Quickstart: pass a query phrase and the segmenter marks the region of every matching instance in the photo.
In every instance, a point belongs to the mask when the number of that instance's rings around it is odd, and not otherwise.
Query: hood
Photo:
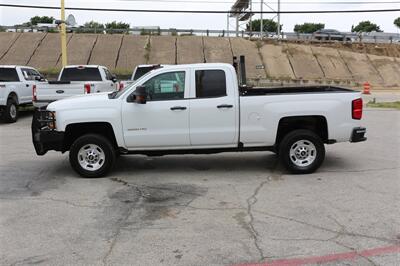
[[[105,92],[103,93],[88,94],[82,95],[74,96],[63,99],[53,102],[52,103],[48,105],[47,110],[54,111],[64,110],[71,109],[92,108],[95,107],[104,106],[104,107],[111,101],[108,96],[109,92]]]

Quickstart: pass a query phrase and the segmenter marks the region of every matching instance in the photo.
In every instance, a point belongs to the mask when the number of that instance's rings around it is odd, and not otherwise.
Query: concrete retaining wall
[[[398,49],[395,44],[380,51],[376,50],[380,48],[360,46],[359,53],[350,51],[356,46],[348,50],[344,47],[340,48],[293,44],[263,44],[259,49],[257,43],[240,38],[228,38],[185,36],[149,36],[86,34],[73,34],[68,36],[68,64],[97,64],[104,65],[113,70],[118,69],[118,73],[128,73],[139,64],[176,64],[214,62],[232,63],[232,56],[246,55],[247,76],[251,79],[263,79],[268,78],[284,80],[296,79],[313,80],[333,80],[362,83],[368,81],[377,88],[400,88],[400,58],[367,54],[368,49],[376,53],[395,54]],[[30,65],[40,69],[61,68],[60,50],[60,39],[58,34],[47,33],[0,33],[0,64],[11,64]]]
[[[203,63],[204,63],[203,38],[199,37],[191,36],[185,36],[177,38],[177,63],[180,64]]]
[[[150,39],[150,54],[148,63],[151,64],[175,64],[176,62],[176,37],[166,36],[152,36]]]
[[[400,86],[400,66],[395,59],[396,58],[381,56],[371,55],[367,55],[370,61],[371,61],[375,68],[383,79],[384,85],[390,87],[396,87]]]
[[[242,38],[231,38],[230,41],[233,54],[239,58],[240,55],[245,55],[246,59],[246,66],[247,76],[253,78],[266,78],[266,73],[264,69],[260,68],[261,66],[264,67],[264,65],[262,61],[257,47],[255,42],[248,41]]]
[[[98,37],[98,34],[73,34],[71,38],[68,43],[67,50],[68,60],[68,64],[73,65],[83,65],[87,64],[90,60],[92,51]],[[61,67],[61,57],[57,63],[57,67]]]
[[[342,80],[352,80],[353,77],[344,61],[341,57],[339,53],[336,49],[321,47],[313,47],[312,45],[311,49],[318,62],[324,73],[325,78],[329,79]]]
[[[139,36],[125,35],[123,38],[116,67],[116,69],[127,70],[133,70],[137,65],[142,64],[147,64],[146,53],[147,53],[146,46],[149,40],[149,36]]]
[[[233,56],[230,44],[229,38],[203,37],[204,47],[204,53],[205,59],[207,63],[228,63],[232,64],[232,60]]]
[[[286,48],[289,59],[293,68],[294,73],[297,79],[323,79],[325,76],[317,60],[311,50],[310,46],[291,44],[287,44]]]
[[[106,66],[110,69],[114,69],[116,66],[119,53],[123,36],[124,35],[117,34],[113,35],[99,35],[97,39],[96,43],[91,53],[92,53],[90,59],[89,64],[93,64]]]
[[[273,78],[292,79],[296,78],[287,55],[282,46],[269,44],[266,44],[260,48],[260,53],[268,75],[268,77]]]
[[[20,33],[17,33],[5,32],[0,34],[0,61],[5,54],[11,47],[15,40],[20,37]]]
[[[61,55],[61,39],[59,34],[49,33],[42,41],[40,45],[35,52],[28,64],[36,68],[43,69],[47,69],[56,67],[58,61]],[[72,35],[68,34],[67,37],[67,44],[70,39]]]
[[[4,55],[0,61],[0,64],[11,65],[26,65],[29,61],[42,40],[46,35],[45,33],[21,33],[21,37],[20,35],[13,44],[5,55]]]
[[[353,77],[356,82],[362,83],[367,81],[374,85],[381,85],[385,84],[382,78],[369,59],[366,54],[363,54],[345,51],[338,50],[342,57],[346,63]]]

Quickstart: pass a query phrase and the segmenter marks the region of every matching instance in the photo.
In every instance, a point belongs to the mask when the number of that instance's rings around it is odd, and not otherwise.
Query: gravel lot
[[[81,179],[70,168],[67,155],[51,152],[43,157],[36,156],[31,141],[30,128],[31,114],[27,112],[17,124],[0,124],[0,265],[42,264],[47,265],[65,264],[76,265],[241,265],[270,262],[272,266],[313,264],[334,265],[400,265],[400,111],[386,110],[366,110],[364,123],[368,129],[368,142],[356,144],[345,143],[328,146],[326,162],[316,174],[300,176],[288,175],[277,162],[276,155],[262,152],[197,156],[170,156],[150,158],[143,156],[120,157],[112,176],[100,179]]]

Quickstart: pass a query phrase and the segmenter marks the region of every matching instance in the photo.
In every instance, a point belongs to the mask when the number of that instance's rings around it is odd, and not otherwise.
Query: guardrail
[[[253,31],[253,32],[248,31],[218,30],[186,29],[179,29],[171,28],[169,29],[137,27],[128,29],[113,29],[95,28],[73,27],[67,27],[67,31],[71,33],[86,33],[109,34],[115,34],[150,35],[190,36],[210,36],[229,37],[260,38],[260,32]],[[381,43],[391,43],[400,44],[400,33],[373,33],[342,33],[343,38],[339,41],[343,42]],[[278,39],[277,33],[267,32],[263,32],[263,39],[275,39],[299,41],[321,41],[326,42],[333,41],[337,41],[337,34],[333,35],[328,34],[323,38],[317,40],[313,34],[309,34],[292,32],[282,32]],[[29,27],[7,26],[0,26],[0,31],[17,32],[58,32],[58,27]]]

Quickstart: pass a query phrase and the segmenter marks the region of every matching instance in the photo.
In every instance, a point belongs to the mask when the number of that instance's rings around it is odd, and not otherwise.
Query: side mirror
[[[114,83],[117,82],[117,77],[114,75],[112,75],[111,79]]]
[[[127,101],[129,102],[133,102],[139,104],[146,104],[147,99],[147,95],[146,88],[145,86],[138,86],[134,92],[130,95],[128,96]]]

